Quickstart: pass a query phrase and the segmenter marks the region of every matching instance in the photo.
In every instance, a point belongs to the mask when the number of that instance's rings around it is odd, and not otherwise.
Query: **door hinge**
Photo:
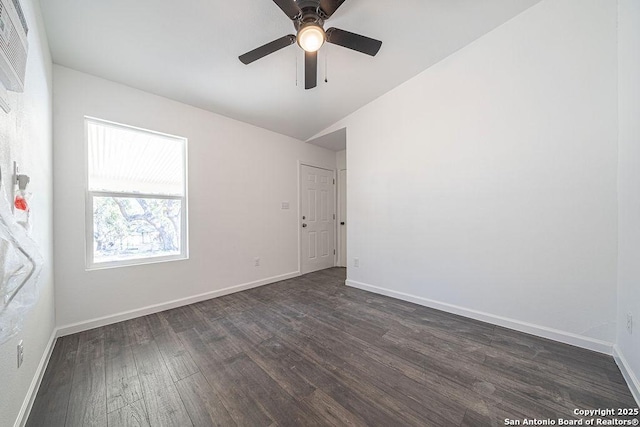
[[[334,256],[336,254],[336,250],[334,248],[333,252]]]
[[[336,219],[336,215],[334,213],[333,215],[333,219],[335,220]]]
[[[333,183],[335,186],[335,179],[333,179]]]

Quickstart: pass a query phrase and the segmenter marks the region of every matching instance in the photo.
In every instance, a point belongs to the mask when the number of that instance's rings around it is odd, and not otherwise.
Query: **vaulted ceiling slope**
[[[248,65],[243,65],[238,59],[239,55],[286,34],[295,34],[292,23],[272,0],[182,0],[120,0],[98,1],[74,0],[42,0],[41,4],[54,62],[58,64],[201,108],[303,140],[312,136],[535,4],[540,0],[410,0],[400,2],[387,0],[347,0],[324,26],[336,27],[384,41],[376,58],[327,43],[320,50],[318,60],[318,87],[304,90],[303,71],[303,51],[295,44]]]

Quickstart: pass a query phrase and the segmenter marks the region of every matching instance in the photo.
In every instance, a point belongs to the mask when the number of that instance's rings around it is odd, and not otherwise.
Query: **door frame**
[[[342,202],[341,204],[343,188],[342,187],[342,181],[340,177],[340,172],[345,171],[345,176],[347,171],[346,167],[345,169],[340,169],[336,171],[336,227],[337,231],[336,236],[336,265],[347,268],[348,261],[345,253],[345,265],[341,265],[342,253],[342,249],[341,245],[343,234],[343,229],[340,225],[340,221],[343,221],[342,214]],[[346,201],[346,195],[347,189],[345,185],[344,192]]]
[[[301,266],[302,262],[302,230],[301,223],[302,201],[302,188],[301,184],[302,176],[302,166],[308,166],[332,172],[334,187],[334,224],[333,231],[334,235],[333,237],[334,247],[333,266],[336,267],[337,253],[337,244],[336,240],[337,234],[337,202],[336,198],[337,192],[336,187],[336,169],[331,169],[321,165],[306,161],[298,160],[297,173],[298,202],[297,219],[296,217],[298,234],[298,274],[302,275],[302,270]]]

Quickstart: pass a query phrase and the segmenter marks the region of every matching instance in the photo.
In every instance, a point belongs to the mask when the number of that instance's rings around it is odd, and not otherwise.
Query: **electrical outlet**
[[[17,367],[20,368],[23,362],[24,356],[24,347],[22,339],[18,344],[17,347]]]
[[[354,258],[353,263],[354,267],[359,267],[359,258],[355,257],[357,258]]]
[[[258,257],[254,258],[254,265],[255,267],[259,267],[260,265],[260,259],[261,258]]]
[[[627,313],[627,330],[629,334],[632,334],[633,330],[633,318],[632,313]]]

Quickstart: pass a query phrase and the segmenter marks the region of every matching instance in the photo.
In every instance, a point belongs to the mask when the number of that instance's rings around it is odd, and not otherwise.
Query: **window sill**
[[[125,267],[129,267],[163,263],[177,261],[184,261],[189,259],[188,254],[180,255],[176,255],[155,257],[132,259],[133,260],[113,261],[92,264],[85,267],[85,271],[90,271],[110,269]]]

